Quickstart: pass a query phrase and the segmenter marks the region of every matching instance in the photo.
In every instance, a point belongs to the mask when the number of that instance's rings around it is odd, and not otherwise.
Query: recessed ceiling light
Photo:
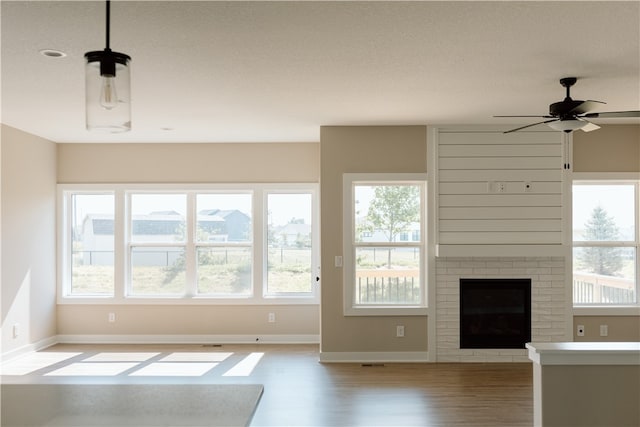
[[[163,131],[172,131],[175,129],[171,127],[161,127],[160,129]]]
[[[59,50],[51,49],[43,49],[39,51],[41,55],[46,56],[44,57],[57,58],[65,57],[68,55],[64,52]]]

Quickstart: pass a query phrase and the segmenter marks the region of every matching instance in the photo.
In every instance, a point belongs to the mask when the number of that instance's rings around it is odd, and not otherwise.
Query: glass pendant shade
[[[102,51],[94,51],[85,53],[86,99],[86,129],[92,131],[100,131],[110,133],[128,132],[131,128],[130,70],[131,58],[125,54],[114,52],[107,48]]]

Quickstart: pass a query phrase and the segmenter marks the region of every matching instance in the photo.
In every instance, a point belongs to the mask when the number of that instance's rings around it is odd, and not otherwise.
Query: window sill
[[[223,306],[290,305],[319,305],[319,299],[311,297],[288,297],[242,298],[221,298],[199,297],[129,297],[125,298],[105,297],[66,297],[58,298],[57,305],[200,305]]]
[[[640,316],[640,306],[573,306],[573,316]]]
[[[428,313],[428,307],[414,307],[400,306],[396,307],[392,306],[378,306],[376,307],[357,307],[345,308],[344,315],[348,317],[363,316],[426,316]]]

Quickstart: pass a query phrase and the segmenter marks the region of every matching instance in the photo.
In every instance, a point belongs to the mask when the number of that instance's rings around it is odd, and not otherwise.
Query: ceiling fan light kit
[[[577,81],[577,77],[566,77],[560,79],[560,84],[566,88],[566,98],[562,101],[556,102],[549,105],[549,115],[533,116],[529,115],[525,116],[493,116],[496,117],[538,117],[546,120],[527,125],[506,131],[503,133],[510,133],[541,124],[546,124],[554,130],[561,131],[569,133],[579,129],[587,132],[599,129],[599,126],[586,119],[591,118],[625,118],[640,117],[640,111],[629,111],[609,112],[591,113],[589,112],[605,102],[589,100],[585,101],[579,100],[573,100],[570,95],[570,89]]]
[[[128,132],[131,128],[130,77],[130,67],[131,57],[122,53],[112,51],[109,46],[110,32],[110,0],[106,0],[106,48],[101,51],[92,51],[85,53],[85,70],[86,128],[90,131],[100,131],[110,133]]]
[[[586,126],[589,122],[581,120],[575,119],[567,119],[565,120],[558,120],[548,123],[548,126],[553,129],[558,131],[569,132],[576,130],[581,129]]]

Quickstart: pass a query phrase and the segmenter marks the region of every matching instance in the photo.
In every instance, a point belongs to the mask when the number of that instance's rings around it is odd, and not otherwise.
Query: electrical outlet
[[[109,314],[108,312],[108,322],[110,323],[114,323],[116,320],[116,316],[114,312],[110,312]]]
[[[584,325],[578,325],[577,328],[577,336],[584,337],[585,335],[585,329]]]
[[[343,260],[342,256],[335,256],[335,258],[334,263],[335,267],[342,267],[343,265]]]
[[[13,337],[14,339],[19,337],[20,333],[20,325],[17,323],[16,322],[13,326]]]
[[[399,324],[396,328],[396,337],[404,337],[405,335],[405,333],[404,326],[400,325]]]
[[[608,325],[604,324],[606,325],[600,325],[600,335],[601,337],[605,337],[608,336]]]
[[[271,312],[268,315],[268,322],[271,323],[275,323],[276,320],[275,313]]]
[[[502,182],[494,181],[489,181],[487,185],[487,189],[488,193],[504,193],[506,190],[506,183]]]

